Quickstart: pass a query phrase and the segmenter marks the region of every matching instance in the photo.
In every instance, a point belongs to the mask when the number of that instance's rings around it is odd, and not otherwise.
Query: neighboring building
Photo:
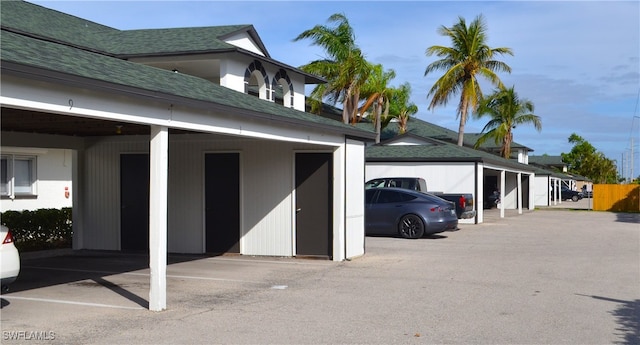
[[[567,172],[567,164],[563,162],[562,157],[560,156],[541,155],[539,156],[531,155],[529,159],[530,164],[548,169],[553,169],[558,172],[565,173]]]
[[[404,134],[398,136],[396,123],[389,124],[382,133],[383,140],[380,144],[366,147],[366,179],[396,176],[415,176],[425,178],[429,191],[448,193],[473,193],[477,216],[473,219],[460,220],[461,223],[482,223],[484,219],[484,204],[489,194],[497,189],[501,194],[500,214],[503,218],[505,209],[521,210],[534,208],[534,167],[497,156],[493,153],[465,146],[460,147],[452,143],[457,137],[457,133],[442,127],[418,119],[412,118],[408,123],[408,131]],[[371,124],[361,124],[363,128]]]
[[[567,175],[550,170],[531,165],[535,168],[535,189],[534,202],[535,206],[548,206],[555,205],[562,202],[558,196],[554,197],[552,191],[556,191],[558,195],[561,188],[562,182]]]
[[[321,257],[338,261],[364,255],[364,165],[365,143],[375,138],[375,133],[305,112],[304,84],[322,82],[319,78],[272,59],[251,25],[215,27],[122,31],[25,2],[13,1],[2,3],[1,105],[2,153],[8,171],[10,155],[28,150],[61,150],[70,156],[72,181],[70,192],[73,208],[73,248],[150,252],[151,279],[150,310],[163,310],[166,306],[166,252]],[[45,186],[45,156],[35,154],[37,197]]]
[[[534,151],[532,149],[516,142],[511,143],[511,159],[523,164],[529,164],[529,153]],[[500,156],[500,152],[501,148],[492,141],[485,141],[478,149]],[[484,135],[481,133],[464,133],[464,145],[468,147],[473,147],[481,135]]]
[[[583,191],[583,186],[585,192],[591,192],[593,187],[593,181],[586,177],[568,172],[567,164],[563,161],[561,156],[556,156],[543,155],[539,156],[530,156],[530,164],[539,168],[549,173],[549,176],[553,176],[553,181],[550,186],[558,186],[553,188],[553,190],[559,191],[562,185],[572,190],[579,191]],[[561,199],[557,197],[549,196],[549,197],[545,204],[541,199],[536,205],[545,205],[556,204],[555,200]]]

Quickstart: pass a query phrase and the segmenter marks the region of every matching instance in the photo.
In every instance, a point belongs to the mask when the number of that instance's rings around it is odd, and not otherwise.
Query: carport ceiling
[[[13,132],[21,132],[62,135],[83,137],[100,136],[127,135],[150,135],[150,127],[146,125],[103,120],[38,112],[26,110],[7,108],[2,108],[0,126],[2,131]],[[178,133],[172,130],[171,133]]]

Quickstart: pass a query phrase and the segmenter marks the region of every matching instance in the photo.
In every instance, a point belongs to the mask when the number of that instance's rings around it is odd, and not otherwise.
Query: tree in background
[[[362,85],[361,92],[361,96],[367,99],[364,104],[360,109],[358,113],[358,117],[366,113],[370,106],[373,108],[373,115],[372,119],[375,127],[376,135],[375,143],[380,143],[380,138],[382,117],[382,113],[389,114],[389,100],[394,90],[389,85],[389,83],[396,75],[394,70],[390,70],[384,71],[382,64],[377,64],[370,67],[371,72],[364,85]],[[352,121],[355,123],[357,118],[355,116]]]
[[[478,118],[488,115],[491,119],[482,130],[483,134],[478,139],[475,145],[475,149],[479,147],[490,138],[494,139],[495,143],[501,145],[500,155],[509,160],[511,153],[511,145],[513,142],[513,130],[519,125],[532,124],[540,132],[542,128],[540,116],[533,114],[534,104],[529,100],[519,98],[513,87],[510,88],[499,88],[492,94],[481,101],[478,107],[476,114]]]
[[[437,80],[426,97],[433,96],[428,109],[433,109],[439,105],[445,105],[454,94],[461,93],[457,112],[457,116],[460,120],[458,135],[458,145],[463,146],[464,129],[469,111],[475,112],[482,97],[482,92],[477,77],[479,75],[487,79],[495,86],[502,87],[502,83],[496,73],[502,71],[510,73],[512,69],[505,63],[493,59],[497,55],[513,55],[511,48],[490,48],[487,44],[487,29],[482,15],[478,15],[467,27],[466,20],[460,16],[457,23],[451,27],[440,26],[438,33],[451,39],[452,47],[438,46],[431,46],[426,51],[427,56],[435,55],[442,59],[429,64],[424,72],[425,76],[434,71],[442,70],[445,74]]]
[[[568,139],[568,142],[574,145],[569,153],[561,153],[563,162],[566,163],[569,171],[587,177],[597,184],[604,183],[614,184],[618,182],[617,170],[614,162],[606,157],[602,152],[597,151],[595,147],[579,135],[572,133]]]
[[[361,88],[369,76],[370,70],[370,65],[365,59],[360,49],[356,44],[354,32],[344,14],[334,14],[327,20],[336,25],[332,27],[318,25],[301,33],[293,40],[311,39],[314,45],[324,48],[327,55],[325,59],[316,60],[300,67],[303,71],[325,78],[329,83],[317,85],[311,92],[311,112],[320,113],[322,101],[326,98],[335,105],[338,101],[343,103],[343,123],[349,123],[357,114]]]
[[[418,107],[414,103],[410,102],[411,91],[411,87],[409,83],[405,83],[393,90],[390,101],[390,116],[397,118],[399,129],[399,134],[404,134],[407,130],[407,125],[410,117],[418,112]]]

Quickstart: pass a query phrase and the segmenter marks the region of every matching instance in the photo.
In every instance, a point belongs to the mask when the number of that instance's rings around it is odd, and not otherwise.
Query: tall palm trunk
[[[375,142],[376,144],[380,142],[381,138],[381,121],[382,107],[384,99],[381,95],[380,98],[379,96],[375,105],[375,116],[376,126],[375,131],[376,129],[376,135]]]
[[[348,124],[356,117],[358,108],[357,105],[359,100],[360,94],[359,90],[353,87],[349,87],[345,95],[343,105],[343,111],[342,115],[343,119],[343,123]]]
[[[513,135],[511,131],[508,131],[503,139],[503,144],[501,149],[501,153],[502,157],[506,159],[510,159],[511,153],[511,146],[513,139]]]
[[[460,105],[461,103],[461,108],[459,109],[460,115],[460,120],[458,134],[458,138],[457,145],[459,146],[463,146],[464,140],[464,131],[467,118],[468,108],[468,101],[466,97],[464,97],[464,92],[461,96]]]

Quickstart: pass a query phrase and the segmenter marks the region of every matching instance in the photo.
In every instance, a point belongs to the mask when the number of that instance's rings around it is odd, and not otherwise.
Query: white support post
[[[504,206],[505,204],[505,187],[506,171],[501,169],[500,174],[500,201],[501,199],[500,206],[500,218],[504,218],[505,212]]]
[[[530,210],[534,210],[535,208],[535,175],[533,174],[529,174],[529,179],[528,177],[529,185],[529,189],[528,187],[529,193],[529,198],[528,209]]]
[[[333,198],[332,203],[334,210],[333,224],[332,226],[333,230],[332,239],[333,237],[332,250],[333,261],[341,261],[346,259],[346,242],[347,238],[346,231],[346,212],[347,192],[345,180],[346,176],[345,160],[346,152],[346,144],[342,145],[333,152],[333,181]]]
[[[150,201],[149,218],[150,278],[149,309],[152,311],[161,311],[166,309],[166,276],[167,254],[167,232],[168,184],[168,128],[160,126],[151,126],[150,155]]]
[[[517,175],[517,186],[518,194],[517,192],[518,204],[518,214],[522,214],[522,204],[523,198],[522,179],[522,173],[518,172]]]
[[[73,150],[72,159],[72,191],[71,195],[72,201],[72,227],[73,233],[72,246],[74,250],[84,249],[84,209],[85,199],[84,195],[85,185],[84,173],[85,155],[84,150]]]

